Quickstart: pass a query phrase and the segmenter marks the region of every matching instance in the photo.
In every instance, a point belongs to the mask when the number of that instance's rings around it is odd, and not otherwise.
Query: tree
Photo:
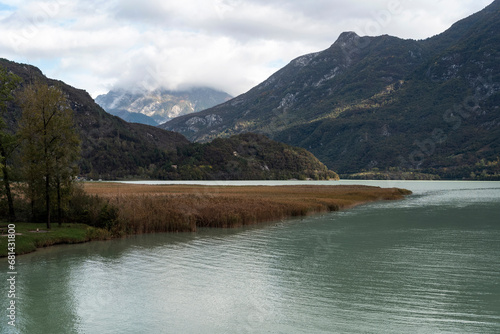
[[[34,215],[36,201],[40,201],[44,204],[47,228],[51,228],[51,213],[53,204],[52,200],[55,194],[59,223],[61,223],[61,214],[63,194],[69,192],[74,177],[77,173],[76,161],[78,160],[80,151],[80,140],[75,128],[72,111],[63,93],[59,88],[42,83],[37,82],[27,86],[19,95],[19,99],[22,109],[22,114],[18,132],[21,142],[21,158],[24,166],[23,172],[27,187],[26,195],[31,201],[32,214]]]
[[[14,149],[15,145],[15,140],[14,135],[6,131],[6,123],[3,116],[7,109],[6,102],[7,102],[13,99],[12,92],[17,86],[21,80],[21,78],[12,73],[8,73],[5,68],[0,67],[0,147],[0,166],[2,173],[3,182],[9,210],[9,219],[13,221],[16,219],[12,193],[10,183],[8,160]]]

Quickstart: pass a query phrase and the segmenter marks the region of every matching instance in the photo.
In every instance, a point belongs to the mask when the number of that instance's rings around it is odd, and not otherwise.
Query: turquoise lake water
[[[7,298],[1,298],[2,316],[0,320],[0,333],[395,333],[500,333],[500,182],[459,182],[395,181],[387,182],[331,181],[326,184],[366,184],[410,189],[415,193],[401,201],[379,202],[344,211],[230,230],[202,230],[196,233],[143,235],[125,239],[49,248],[18,257],[16,289],[16,328],[7,325]],[[0,260],[0,272],[8,279],[6,258]],[[287,184],[295,182],[242,182],[246,184]],[[2,279],[2,295],[6,296],[8,289],[6,279]]]

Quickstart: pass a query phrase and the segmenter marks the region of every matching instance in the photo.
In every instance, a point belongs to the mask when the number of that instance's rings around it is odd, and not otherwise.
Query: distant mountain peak
[[[345,32],[341,33],[337,40],[334,44],[335,46],[335,44],[343,46],[352,44],[359,40],[360,36],[355,33],[356,32],[350,31]]]
[[[147,124],[161,124],[166,122],[173,118],[195,112],[201,111],[227,101],[232,97],[229,94],[206,87],[197,87],[180,91],[175,91],[163,89],[158,89],[151,91],[128,91],[124,89],[120,89],[112,90],[106,94],[97,97],[96,101],[103,109],[112,114],[120,117],[130,122],[137,122]]]

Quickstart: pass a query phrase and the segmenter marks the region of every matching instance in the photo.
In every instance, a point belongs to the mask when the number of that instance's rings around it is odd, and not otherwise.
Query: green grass
[[[63,224],[61,227],[54,223],[52,227],[47,233],[39,232],[31,232],[36,230],[45,231],[45,224],[27,223],[15,223],[15,229],[16,233],[21,233],[21,235],[16,235],[15,242],[16,250],[15,248],[16,255],[19,255],[35,251],[36,249],[57,244],[70,244],[86,242],[91,240],[104,239],[109,238],[107,231],[90,227],[84,224]],[[8,253],[7,245],[8,239],[6,236],[0,236],[0,257],[5,257]],[[0,229],[4,229],[2,235],[6,235],[8,223],[0,223]]]

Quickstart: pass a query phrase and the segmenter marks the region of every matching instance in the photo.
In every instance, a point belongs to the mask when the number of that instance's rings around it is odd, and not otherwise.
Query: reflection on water
[[[203,230],[196,233],[149,235],[111,241],[49,248],[19,258],[18,333],[219,333],[402,333],[500,333],[500,183],[471,182],[386,182],[379,185],[409,188],[415,193],[404,201],[375,203],[347,211],[239,229],[223,230]],[[8,334],[4,321],[0,326]],[[6,272],[3,262],[0,269]]]

